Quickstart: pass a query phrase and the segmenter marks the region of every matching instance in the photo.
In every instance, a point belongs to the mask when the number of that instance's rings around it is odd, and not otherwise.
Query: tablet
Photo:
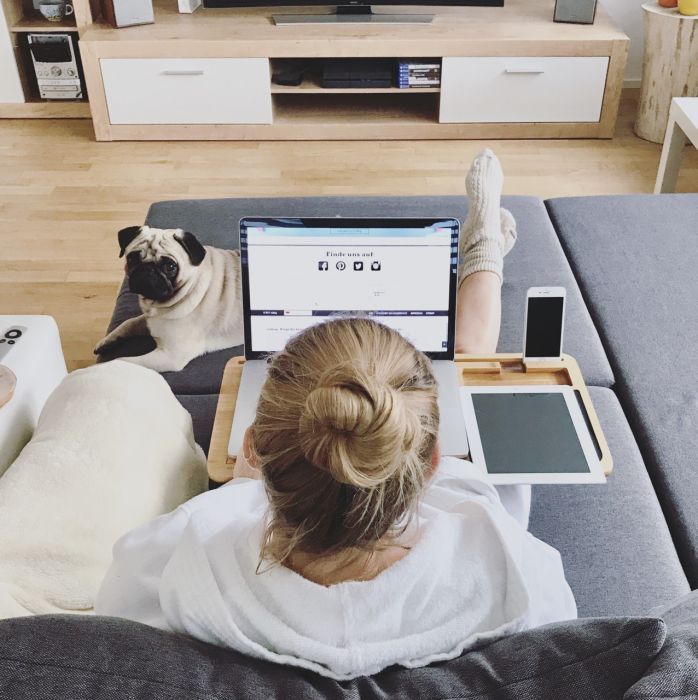
[[[472,460],[475,465],[485,469],[493,484],[547,484],[602,483],[606,480],[590,430],[574,391],[570,386],[529,386],[523,387],[467,386],[461,388],[461,397]]]

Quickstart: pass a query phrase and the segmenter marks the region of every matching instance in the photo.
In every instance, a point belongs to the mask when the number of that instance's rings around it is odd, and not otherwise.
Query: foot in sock
[[[462,230],[459,249],[460,258],[459,283],[469,275],[479,271],[492,271],[502,279],[503,257],[510,251],[516,240],[516,223],[510,212],[500,207],[503,175],[499,161],[490,149],[486,149],[475,158],[466,177],[466,189],[469,199],[469,209],[467,218]]]

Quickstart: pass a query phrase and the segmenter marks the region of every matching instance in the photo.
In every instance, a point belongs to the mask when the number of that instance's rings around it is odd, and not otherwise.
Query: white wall
[[[23,90],[20,81],[15,61],[12,43],[1,3],[0,4],[0,103],[20,103],[24,102]]]
[[[630,37],[630,45],[628,63],[626,71],[626,85],[637,86],[641,78],[642,68],[644,38],[642,0],[600,0],[607,11],[624,32]]]

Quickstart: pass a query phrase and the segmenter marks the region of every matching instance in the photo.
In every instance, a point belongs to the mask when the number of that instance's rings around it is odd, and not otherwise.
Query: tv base
[[[361,23],[379,23],[420,24],[431,23],[434,15],[420,14],[392,14],[388,13],[374,14],[371,9],[370,5],[338,5],[336,13],[318,14],[290,14],[272,15],[275,25],[308,24]]]

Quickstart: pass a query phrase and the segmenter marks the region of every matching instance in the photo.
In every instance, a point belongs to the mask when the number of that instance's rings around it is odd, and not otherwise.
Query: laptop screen
[[[245,218],[240,221],[240,240],[245,332],[245,355],[247,359],[260,359],[283,348],[292,336],[311,325],[342,315],[368,316],[396,330],[433,359],[453,359],[454,348],[459,222],[455,219],[285,219]]]

